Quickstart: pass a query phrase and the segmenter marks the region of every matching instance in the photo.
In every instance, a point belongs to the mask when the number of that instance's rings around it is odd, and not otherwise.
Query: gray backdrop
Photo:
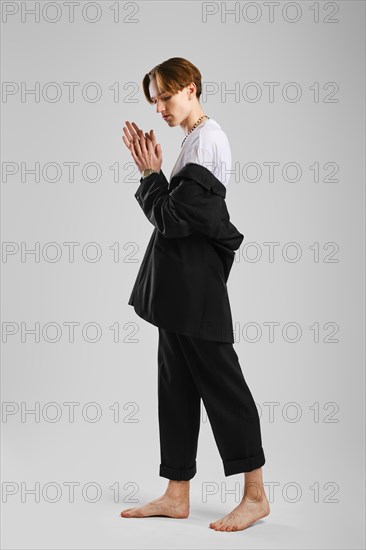
[[[364,548],[364,244],[365,2],[117,2],[75,2],[73,11],[67,2],[2,2],[1,46],[2,114],[2,545],[8,549],[211,548],[299,549]],[[147,132],[153,127],[163,150],[163,171],[169,176],[184,136],[180,127],[170,128],[144,99],[141,84],[144,74],[157,64],[173,56],[185,57],[200,68],[203,79],[202,109],[222,126],[230,139],[234,169],[226,193],[231,220],[246,237],[237,253],[228,285],[236,337],[234,346],[260,414],[266,463],[262,470],[272,514],[245,531],[220,534],[207,526],[240,503],[243,474],[226,477],[203,405],[197,462],[199,471],[191,482],[191,514],[185,521],[159,517],[138,520],[118,517],[122,509],[143,504],[163,494],[168,481],[158,475],[160,457],[157,412],[157,328],[141,320],[127,303],[153,226],[148,222],[134,197],[140,177],[121,137],[125,120],[135,121]]]

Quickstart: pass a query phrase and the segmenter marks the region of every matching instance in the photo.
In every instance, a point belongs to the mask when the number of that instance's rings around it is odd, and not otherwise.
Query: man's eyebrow
[[[163,92],[159,94],[158,95],[157,97],[159,97],[163,95],[164,95],[165,92]],[[150,96],[150,99],[155,99],[156,97],[157,96]]]

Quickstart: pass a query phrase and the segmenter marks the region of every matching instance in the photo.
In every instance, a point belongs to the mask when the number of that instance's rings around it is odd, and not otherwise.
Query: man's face
[[[187,87],[173,95],[167,92],[161,91],[158,90],[155,79],[151,79],[149,87],[150,96],[156,107],[156,112],[161,116],[168,116],[164,119],[169,126],[176,126],[186,119],[189,114],[190,103],[188,99]]]

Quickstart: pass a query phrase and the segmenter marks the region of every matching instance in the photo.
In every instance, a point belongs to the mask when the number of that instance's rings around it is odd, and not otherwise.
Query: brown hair
[[[154,103],[150,96],[149,89],[150,80],[155,79],[157,87],[160,93],[164,91],[172,94],[173,95],[187,86],[190,82],[194,82],[196,86],[196,96],[198,100],[202,92],[201,78],[202,78],[200,70],[189,61],[183,58],[177,57],[173,57],[157,65],[146,74],[145,75],[142,82],[145,96],[149,103]]]

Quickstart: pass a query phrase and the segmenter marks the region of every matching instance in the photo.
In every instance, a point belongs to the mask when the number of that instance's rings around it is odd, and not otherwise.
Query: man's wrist
[[[159,171],[151,168],[146,168],[141,172],[141,176],[143,179],[147,177],[153,173],[159,173]]]

